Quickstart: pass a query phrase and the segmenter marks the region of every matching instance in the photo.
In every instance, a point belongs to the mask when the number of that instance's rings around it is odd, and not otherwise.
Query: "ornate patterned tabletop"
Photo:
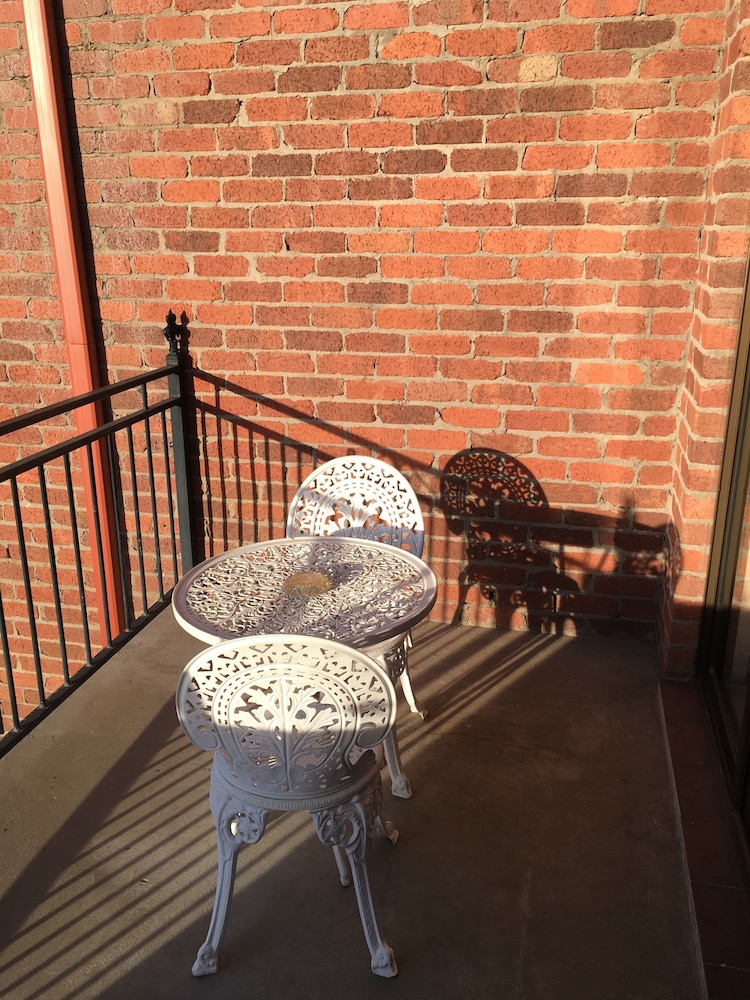
[[[377,643],[409,630],[429,613],[437,597],[437,581],[431,569],[417,556],[389,545],[346,537],[286,538],[244,546],[210,558],[185,574],[173,591],[172,604],[176,620],[188,632],[210,645],[235,637],[276,633],[295,633],[336,640],[358,648]]]

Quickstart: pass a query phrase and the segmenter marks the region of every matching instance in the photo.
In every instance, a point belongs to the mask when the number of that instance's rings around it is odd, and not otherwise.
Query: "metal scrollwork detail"
[[[327,462],[315,471],[304,483],[294,498],[287,533],[293,536],[320,536],[343,535],[385,543],[421,555],[424,538],[423,518],[414,492],[399,471],[383,462],[363,456],[351,456]]]
[[[307,633],[344,642],[355,642],[364,635],[382,630],[384,620],[395,628],[420,606],[425,596],[425,582],[417,567],[406,562],[398,553],[379,546],[377,552],[367,546],[337,545],[335,539],[327,539],[324,545],[312,539],[307,545],[297,539],[291,545],[280,540],[267,548],[255,547],[226,557],[204,570],[192,581],[185,595],[187,609],[195,620],[210,628],[213,634],[227,639],[250,634],[269,633]],[[330,588],[307,594],[285,589],[278,582],[303,574],[316,574],[330,582]]]
[[[278,637],[245,642],[241,650],[208,652],[184,672],[178,691],[178,710],[183,725],[195,744],[209,750],[222,750],[247,789],[272,798],[289,794],[313,799],[352,782],[359,772],[357,765],[364,752],[378,747],[391,724],[395,710],[386,677],[379,677],[359,659],[356,651],[335,645],[309,643],[302,649],[299,642]]]

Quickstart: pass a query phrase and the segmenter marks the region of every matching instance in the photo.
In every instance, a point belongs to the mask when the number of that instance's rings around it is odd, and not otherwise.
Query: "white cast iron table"
[[[437,597],[437,583],[433,571],[417,556],[389,545],[348,537],[325,537],[285,538],[243,546],[209,558],[185,574],[173,590],[172,605],[176,619],[186,631],[210,645],[233,638],[274,633],[294,633],[335,640],[362,649],[411,629],[429,613]]]

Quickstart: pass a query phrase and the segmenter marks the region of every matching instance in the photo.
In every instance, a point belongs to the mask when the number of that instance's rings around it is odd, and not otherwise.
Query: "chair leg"
[[[417,701],[413,692],[408,666],[408,662],[406,662],[403,671],[400,676],[400,682],[404,695],[412,713],[417,714],[424,720],[428,716],[428,711]]]
[[[391,784],[392,794],[397,797],[409,798],[413,795],[410,783],[403,771],[395,729],[393,727],[383,743],[387,766],[391,777]]]
[[[404,695],[412,713],[417,714],[424,720],[428,713],[416,699],[412,688],[408,663],[408,650],[413,644],[411,633],[408,633],[401,644],[387,653],[375,658],[388,670],[394,685],[399,678]]]
[[[198,951],[196,959],[192,967],[192,976],[197,977],[216,973],[218,965],[218,953],[225,929],[233,888],[238,853],[241,843],[236,841],[224,830],[218,830],[217,837],[219,860],[214,905],[206,939]]]
[[[349,856],[363,929],[371,956],[371,969],[376,975],[386,978],[391,978],[397,975],[398,970],[392,950],[380,934],[375,915],[365,860],[359,857],[357,848],[354,844],[347,852]]]
[[[372,829],[379,826],[386,827],[380,820],[380,805],[382,794],[379,777],[367,790],[348,801],[331,808],[311,813],[320,841],[345,852],[351,869],[364,934],[371,957],[371,969],[376,975],[386,978],[393,978],[398,972],[392,950],[381,936],[374,910],[366,863],[367,842]]]
[[[351,872],[345,851],[340,846],[334,846],[333,850],[341,885],[345,887],[351,885]]]
[[[232,896],[238,853],[243,844],[257,843],[264,831],[268,810],[251,810],[244,804],[222,790],[220,780],[213,770],[211,783],[210,802],[216,825],[218,860],[217,882],[213,909],[206,939],[198,951],[192,970],[192,975],[197,977],[216,973],[218,965],[218,954],[226,925]]]

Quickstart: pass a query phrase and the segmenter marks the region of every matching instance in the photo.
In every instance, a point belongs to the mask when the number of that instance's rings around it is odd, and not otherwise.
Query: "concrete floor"
[[[168,609],[0,762],[2,865],[0,875],[0,995],[7,1000],[194,1000],[254,997],[264,1000],[371,1000],[702,1000],[705,989],[652,653],[642,644],[510,633],[430,624],[418,628],[411,660],[415,688],[431,712],[426,722],[399,709],[403,761],[415,791],[411,801],[394,800],[386,787],[385,812],[402,834],[396,847],[377,841],[370,854],[370,874],[380,925],[398,960],[399,976],[388,982],[372,975],[352,889],[339,886],[332,857],[318,842],[308,817],[291,814],[275,819],[260,844],[241,853],[234,901],[217,976],[193,980],[190,967],[207,928],[214,888],[215,844],[207,797],[210,756],[193,748],[177,726],[172,699],[177,675],[200,644],[180,631]]]

